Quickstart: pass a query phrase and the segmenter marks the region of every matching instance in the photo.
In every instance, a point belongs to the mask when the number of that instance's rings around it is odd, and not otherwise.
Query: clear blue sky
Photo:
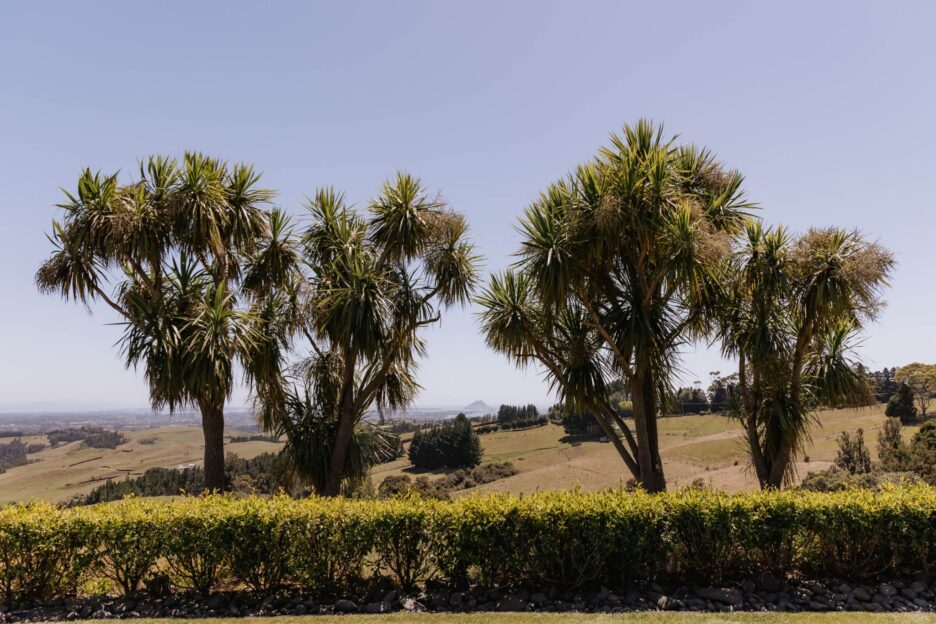
[[[72,187],[82,167],[130,171],[141,156],[195,149],[256,164],[283,207],[292,211],[320,185],[333,184],[362,206],[388,175],[401,168],[417,174],[468,216],[488,270],[503,268],[519,241],[513,227],[524,207],[546,184],[589,156],[621,125],[648,115],[689,140],[709,146],[729,165],[745,172],[750,195],[763,206],[762,217],[795,228],[834,224],[858,227],[896,252],[899,263],[884,316],[871,329],[862,353],[870,367],[936,360],[936,309],[933,184],[936,167],[936,2],[908,2],[432,2],[52,2],[7,0],[0,5],[0,345],[0,409],[38,402],[79,407],[146,405],[142,377],[122,368],[114,344],[120,332],[106,308],[85,309],[35,292],[33,272],[51,248],[45,238],[61,186]],[[429,336],[430,357],[421,370],[421,405],[460,405],[479,398],[491,402],[546,402],[546,387],[535,372],[517,372],[483,346],[470,311],[449,314]],[[686,381],[707,380],[708,370],[725,369],[717,354],[700,346],[685,354]]]

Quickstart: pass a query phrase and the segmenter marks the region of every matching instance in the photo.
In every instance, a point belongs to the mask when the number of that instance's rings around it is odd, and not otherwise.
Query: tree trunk
[[[657,424],[656,385],[648,363],[644,357],[636,362],[635,378],[631,389],[638,449],[638,464],[640,472],[640,483],[646,491],[653,493],[665,491],[666,487],[659,447]]]
[[[767,488],[774,489],[780,489],[783,484],[783,480],[792,456],[792,448],[788,440],[784,438],[781,443],[774,458],[773,458],[767,483]]]
[[[334,440],[327,478],[324,490],[318,493],[323,496],[335,497],[341,494],[341,485],[344,478],[344,469],[355,426],[353,412],[342,409],[339,416],[338,426]]]
[[[614,429],[612,424],[602,413],[600,409],[593,408],[592,412],[595,419],[609,440],[614,446],[616,450],[636,481],[639,481],[640,475],[639,467],[624,446],[618,434]]]
[[[769,472],[760,444],[760,440],[757,431],[755,414],[746,414],[745,425],[752,463],[761,489],[768,488]]]
[[[755,370],[753,391],[756,396],[752,397],[747,385],[746,360],[743,351],[739,357],[738,386],[741,397],[741,407],[752,463],[761,489],[767,489],[769,481],[769,468],[760,441],[757,428],[757,419],[760,400],[759,395],[759,376]]]
[[[224,455],[224,422],[223,405],[214,405],[208,402],[200,402],[199,405],[201,413],[204,438],[204,462],[205,488],[209,491],[222,492],[225,488]]]

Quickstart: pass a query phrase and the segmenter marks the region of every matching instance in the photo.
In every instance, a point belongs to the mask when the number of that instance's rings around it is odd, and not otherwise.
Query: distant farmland
[[[148,468],[200,465],[202,454],[202,430],[195,426],[170,426],[124,432],[130,440],[114,449],[84,448],[80,442],[66,444],[28,456],[34,462],[0,474],[0,502],[35,499],[63,501],[75,495],[86,493],[105,480],[139,475]],[[561,427],[552,424],[527,430],[498,432],[481,436],[485,462],[512,462],[519,474],[467,490],[461,493],[510,492],[523,493],[581,487],[587,491],[622,486],[628,479],[627,472],[611,445],[596,440],[568,439]],[[756,480],[747,468],[747,454],[738,422],[719,415],[666,417],[660,421],[661,446],[669,487],[681,487],[700,479],[711,488],[733,491],[756,489]],[[827,468],[835,456],[838,433],[864,428],[867,443],[875,454],[877,431],[883,424],[883,405],[864,408],[822,411],[818,416],[820,424],[812,427],[812,440],[804,456],[798,458],[797,468],[800,476]],[[376,467],[371,473],[375,488],[388,475],[405,474],[434,477],[446,471],[427,473],[414,470],[405,458]],[[279,450],[281,443],[259,441],[226,444],[226,451],[245,458]],[[230,428],[226,438],[251,434]],[[23,442],[45,442],[45,436],[28,436]],[[915,429],[907,427],[904,434],[909,437]],[[406,443],[412,434],[402,436]]]

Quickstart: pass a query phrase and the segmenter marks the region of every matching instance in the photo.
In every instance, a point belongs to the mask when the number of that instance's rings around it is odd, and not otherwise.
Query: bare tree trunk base
[[[200,405],[202,416],[202,424],[205,444],[204,449],[204,464],[205,486],[206,491],[223,492],[225,488],[224,447],[224,421],[223,406],[204,405]]]

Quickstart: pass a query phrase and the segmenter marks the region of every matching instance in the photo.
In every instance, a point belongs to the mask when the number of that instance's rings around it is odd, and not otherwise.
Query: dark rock
[[[853,596],[858,600],[864,602],[870,602],[872,599],[872,595],[863,587],[860,586],[853,589]]]
[[[79,613],[75,611],[71,611],[67,614],[66,619],[70,621],[79,619],[80,617]]]
[[[354,601],[347,599],[340,599],[335,602],[334,607],[336,611],[346,613],[352,613],[358,611],[358,605]]]
[[[374,602],[366,605],[365,607],[365,611],[370,614],[376,614],[385,613],[386,611],[385,603],[381,602]]]
[[[213,594],[209,599],[206,604],[206,608],[210,610],[216,610],[225,609],[228,605],[228,598],[223,594]]]
[[[759,573],[753,577],[753,581],[757,589],[771,593],[776,593],[781,591],[783,587],[783,582],[772,575],[767,573]]]
[[[882,595],[886,597],[893,596],[897,594],[897,590],[892,584],[886,583],[881,583],[878,587],[878,592]]]
[[[293,614],[298,615],[302,615],[306,614],[307,610],[307,608],[304,603],[300,603],[293,608]]]
[[[918,580],[911,583],[909,587],[911,589],[919,594],[927,591],[928,587],[926,583]]]
[[[743,603],[743,596],[740,590],[732,588],[699,588],[696,593],[701,597],[719,603],[732,606],[741,606]]]
[[[531,595],[530,598],[530,602],[537,606],[540,606],[546,603],[548,599],[547,595],[539,592]]]
[[[527,601],[516,595],[507,595],[497,602],[496,607],[496,611],[503,612],[527,611],[529,606]]]
[[[745,593],[750,593],[756,590],[756,584],[751,580],[745,580],[741,585],[741,590]]]
[[[449,602],[450,606],[455,607],[459,607],[462,603],[465,595],[461,592],[453,592],[449,598]]]
[[[427,602],[431,608],[440,608],[449,604],[450,596],[450,592],[443,590],[438,591],[429,596]]]

